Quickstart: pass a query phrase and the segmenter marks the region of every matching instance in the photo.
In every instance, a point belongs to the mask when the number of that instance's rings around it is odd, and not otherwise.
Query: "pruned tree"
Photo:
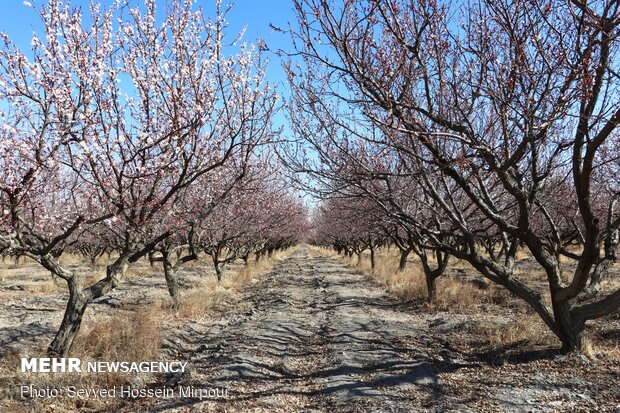
[[[45,36],[33,36],[31,59],[5,37],[0,53],[0,98],[3,102],[0,163],[10,173],[0,177],[0,201],[3,205],[1,243],[32,258],[66,282],[70,293],[63,321],[49,349],[50,354],[65,356],[79,330],[86,305],[117,287],[129,266],[153,250],[173,233],[174,210],[172,206],[202,177],[219,174],[231,161],[242,165],[256,146],[272,138],[271,118],[277,97],[271,87],[264,82],[265,61],[252,45],[244,44],[226,51],[224,12],[219,9],[214,20],[207,19],[200,10],[192,10],[190,1],[172,1],[162,18],[156,18],[155,1],[147,0],[143,7],[90,5],[89,25],[83,24],[82,11],[57,0],[51,0],[39,9]],[[83,227],[102,223],[108,227],[119,255],[107,268],[105,278],[85,287],[77,273],[62,266],[54,253]]]
[[[410,222],[435,248],[467,261],[485,277],[501,285],[529,304],[562,342],[563,351],[581,351],[585,322],[613,313],[620,307],[620,290],[594,289],[616,257],[600,246],[614,244],[620,221],[615,205],[618,194],[605,185],[604,169],[616,161],[620,102],[616,84],[618,28],[620,24],[619,4],[614,1],[579,2],[573,1],[478,1],[452,11],[447,3],[399,0],[337,3],[326,1],[296,0],[299,26],[293,33],[300,69],[290,64],[289,75],[293,89],[296,123],[310,135],[317,132],[316,126],[336,125],[338,137],[323,152],[350,153],[352,148],[364,148],[367,153],[396,152],[398,161],[407,163],[410,174],[415,175],[441,228],[433,228],[409,214],[400,215],[403,223]],[[521,243],[546,273],[550,301],[515,274],[515,253]],[[367,166],[365,157],[356,160],[367,178],[378,178],[383,172]],[[314,151],[325,143],[317,139],[304,142],[304,149]],[[330,183],[324,168],[314,175],[320,184]],[[562,256],[574,264],[569,275],[559,263]],[[567,199],[574,214],[569,222],[562,208]],[[578,239],[580,252],[569,251]],[[318,122],[312,120],[318,111],[321,115]]]

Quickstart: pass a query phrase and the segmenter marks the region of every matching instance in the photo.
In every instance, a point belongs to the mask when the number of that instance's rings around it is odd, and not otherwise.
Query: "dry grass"
[[[478,310],[481,303],[492,301],[495,288],[490,286],[485,290],[474,284],[452,276],[444,276],[437,279],[436,283],[437,295],[434,304],[436,308],[449,311],[461,313]]]
[[[399,271],[399,251],[395,249],[380,249],[376,255],[376,264],[374,270],[370,267],[370,261],[366,253],[358,265],[356,256],[351,259],[333,254],[349,266],[355,267],[368,277],[401,299],[406,300],[427,299],[427,288],[424,273],[418,258],[411,254],[408,260],[407,266],[403,271]],[[478,285],[453,276],[443,275],[436,280],[436,298],[433,305],[436,309],[460,312],[478,310],[481,303],[497,301],[497,287],[482,282]],[[450,268],[462,269],[467,268],[469,264],[459,260],[452,260]]]
[[[360,261],[355,254],[353,257],[338,255],[335,251],[320,249],[321,254],[335,259],[346,265],[357,269],[370,279],[401,299],[405,301],[426,298],[426,289],[423,272],[417,259],[410,255],[407,266],[403,271],[399,271],[399,251],[394,248],[389,249],[385,248],[381,248],[376,251],[375,258],[375,268],[372,269],[369,254],[362,254]]]
[[[127,271],[125,275],[125,279],[136,279],[148,277],[154,274],[161,275],[163,271],[161,263],[157,263],[152,267],[147,262],[147,265],[135,265],[130,267]]]
[[[285,259],[297,251],[301,246],[295,246],[282,251],[277,251],[273,253],[271,257],[264,257],[257,261],[253,259],[249,260],[247,265],[243,265],[233,274],[229,277],[225,277],[223,281],[224,286],[239,291],[254,278],[257,278],[270,272],[277,263]]]
[[[584,352],[590,359],[599,359],[620,362],[620,345],[617,341],[603,340],[596,339],[590,336],[585,338],[585,348]]]
[[[162,316],[161,307],[157,302],[145,308],[141,308],[131,312],[119,310],[109,317],[96,323],[93,327],[82,333],[76,338],[72,351],[82,357],[109,361],[128,360],[155,360],[159,358],[160,322]]]
[[[105,270],[96,271],[92,270],[83,273],[80,281],[84,287],[92,285],[104,278],[106,275]]]
[[[90,264],[87,259],[86,259],[82,256],[78,254],[68,253],[64,253],[60,256],[59,260],[61,265],[65,266],[74,265],[86,265],[86,263]]]
[[[30,295],[46,295],[57,294],[66,291],[66,286],[64,285],[62,280],[55,280],[50,278],[50,279],[30,284],[25,287],[25,291]]]
[[[60,278],[54,278],[46,271],[39,267],[24,266],[16,269],[10,269],[6,268],[0,269],[0,284],[3,288],[0,292],[0,298],[4,301],[24,299],[24,298],[43,295],[51,295],[60,293],[66,291],[65,283]]]
[[[0,260],[0,268],[5,269],[9,269],[9,270],[22,268],[27,266],[38,265],[34,260],[28,257],[22,256],[17,259],[14,257],[4,257],[4,259]]]
[[[45,271],[40,265],[32,261],[26,263],[21,263],[20,265],[8,264],[4,264],[0,265],[0,280],[18,280],[23,278],[25,272],[34,272],[45,273],[49,274],[49,272]]]
[[[506,323],[502,323],[491,321],[482,321],[477,324],[476,330],[485,340],[487,345],[494,347],[515,345],[521,343],[533,346],[554,347],[558,345],[558,340],[537,315],[532,313],[522,314],[517,318]]]
[[[0,395],[0,411],[18,412],[21,407],[26,411],[64,412],[85,409],[101,409],[119,401],[115,399],[78,398],[32,399],[28,401],[21,398],[21,385],[30,385],[41,390],[45,388],[60,389],[72,386],[79,388],[109,388],[122,385],[143,386],[155,379],[154,375],[145,373],[138,375],[131,373],[90,373],[86,371],[79,373],[20,373],[20,359],[23,355],[16,348],[4,348],[0,363],[0,388],[5,393]],[[153,304],[148,307],[131,312],[118,310],[108,318],[98,321],[91,327],[84,326],[75,341],[71,351],[71,356],[81,358],[82,364],[95,360],[116,361],[153,361],[160,360],[160,322],[162,313],[159,305]],[[43,353],[26,355],[30,357],[46,357]]]
[[[193,319],[201,317],[208,313],[218,310],[223,299],[226,293],[221,287],[217,286],[216,282],[212,280],[202,282],[187,293],[182,293],[177,308],[167,306],[174,310],[174,317],[184,319]]]
[[[224,273],[220,284],[218,284],[214,277],[209,277],[194,286],[190,291],[183,293],[176,308],[169,301],[163,305],[163,308],[174,311],[174,316],[183,319],[190,319],[202,317],[206,314],[225,310],[225,303],[226,299],[229,295],[240,291],[253,279],[261,276],[271,271],[275,265],[295,252],[299,247],[294,247],[283,251],[274,252],[271,257],[263,257],[258,262],[254,260],[249,260],[248,264],[233,269],[228,273]]]
[[[468,262],[452,258],[446,272],[436,280],[436,296],[431,308],[456,313],[475,313],[487,310],[494,307],[512,307],[517,304],[508,291],[496,285],[477,275],[464,277],[463,274],[477,274]],[[334,252],[326,254],[337,259],[344,264],[359,270],[369,278],[404,301],[422,299],[427,300],[427,290],[425,276],[419,259],[412,254],[408,260],[407,266],[403,271],[399,271],[399,251],[393,248],[389,250],[383,249],[377,251],[375,269],[371,268],[368,254],[364,254],[360,263],[355,256],[351,258],[341,256]]]
[[[394,256],[387,252],[378,254],[374,271],[370,266],[369,260],[364,260],[356,267],[374,281],[401,299],[406,300],[422,299],[426,298],[426,287],[423,272],[418,262],[409,262],[407,266],[403,271],[399,271],[399,259],[398,255]]]
[[[523,248],[518,248],[515,254],[515,260],[518,261],[526,260],[530,258],[531,257],[528,250]]]

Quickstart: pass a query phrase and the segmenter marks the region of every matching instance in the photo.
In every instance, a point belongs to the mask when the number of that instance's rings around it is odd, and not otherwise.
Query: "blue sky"
[[[246,26],[245,40],[253,41],[260,37],[265,40],[269,48],[274,51],[280,49],[289,50],[289,35],[270,28],[270,24],[285,29],[295,21],[293,6],[290,0],[271,0],[267,1],[253,0],[238,0],[233,2],[234,6],[227,16],[230,26],[229,34],[232,36]],[[0,4],[0,32],[4,32],[23,49],[29,50],[33,31],[40,32],[40,22],[36,11],[32,8],[24,6],[24,0],[2,0]],[[272,83],[279,83],[285,80],[280,59],[276,56],[270,53],[270,65],[268,73],[268,80]],[[214,10],[215,0],[198,0],[196,5],[208,11]],[[83,7],[86,11],[89,4],[87,0],[72,0],[70,4]],[[157,0],[157,5],[160,10],[164,8],[167,0]],[[37,7],[44,3],[44,0],[28,0]],[[284,85],[279,85],[280,94],[286,95]],[[103,4],[111,4],[111,0],[99,0]],[[232,2],[223,0],[222,6]]]
[[[231,39],[244,27],[246,27],[244,39],[253,42],[259,38],[265,40],[270,50],[275,51],[281,50],[290,51],[290,34],[273,30],[269,24],[284,29],[289,28],[289,24],[295,26],[295,15],[291,0],[237,0],[227,16],[230,29],[228,33]],[[8,34],[9,38],[25,51],[29,51],[33,32],[41,33],[41,26],[40,19],[35,9],[24,5],[24,0],[0,0],[0,31]],[[281,59],[273,53],[269,52],[270,65],[267,74],[267,79],[271,84],[276,84],[280,96],[287,97],[287,91],[286,78],[281,65]],[[274,126],[283,128],[283,136],[287,137],[291,132],[282,109],[274,117]],[[196,6],[204,9],[207,15],[215,10],[215,0],[197,0]],[[70,5],[81,6],[87,15],[89,0],[71,0]],[[47,0],[27,0],[36,7],[42,6]],[[158,9],[162,10],[166,4],[166,0],[156,0]],[[111,4],[112,0],[98,0],[103,4]],[[134,4],[143,2],[143,0],[134,0]],[[222,6],[230,3],[223,0]]]

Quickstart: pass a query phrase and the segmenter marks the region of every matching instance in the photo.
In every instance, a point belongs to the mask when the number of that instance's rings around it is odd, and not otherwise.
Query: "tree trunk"
[[[221,269],[219,265],[219,262],[216,262],[215,265],[215,269],[217,278],[217,282],[219,283],[221,282],[222,274]]]
[[[176,268],[172,264],[170,254],[169,252],[163,252],[163,263],[164,273],[168,291],[173,301],[174,308],[177,308],[179,304],[179,290],[178,283],[176,277]]]
[[[406,267],[408,257],[411,251],[410,247],[409,249],[400,249],[400,253],[399,270],[399,271],[403,272]]]
[[[87,297],[84,293],[77,279],[73,278],[66,280],[69,288],[69,298],[62,322],[56,335],[49,347],[47,352],[50,357],[66,357],[70,350],[74,340],[80,329],[83,315],[89,301]]]
[[[152,252],[148,254],[147,255],[150,265],[150,267],[153,268],[155,264],[155,263],[159,260],[154,257],[154,252]],[[162,254],[163,256],[163,253]]]
[[[69,352],[75,338],[79,332],[84,312],[89,303],[105,295],[117,287],[126,272],[129,265],[139,259],[148,252],[147,247],[151,248],[168,235],[167,232],[141,250],[132,254],[128,252],[123,254],[113,263],[107,266],[106,277],[83,289],[76,275],[65,270],[58,264],[57,260],[48,254],[40,257],[43,267],[55,273],[66,281],[69,289],[69,297],[62,322],[54,339],[48,348],[48,355],[56,357],[65,357]]]
[[[553,307],[554,317],[556,321],[557,329],[556,334],[562,343],[561,353],[582,352],[584,348],[584,332],[585,322],[576,320],[570,313],[570,306],[566,303],[553,303]]]
[[[222,275],[219,258],[219,254],[215,251],[212,255],[212,260],[216,274],[217,278],[217,282],[220,283],[221,281]]]
[[[427,291],[427,300],[429,303],[433,303],[436,299],[436,280],[438,277],[438,275],[435,275],[432,271],[430,272],[426,272],[425,270],[425,276]]]
[[[428,302],[431,303],[436,300],[436,279],[443,274],[447,267],[450,255],[437,251],[433,251],[433,255],[436,262],[436,266],[434,270],[428,263],[428,257],[424,249],[418,255],[421,261],[424,272],[428,296],[427,297]]]
[[[370,246],[370,255],[371,269],[374,270],[375,268],[375,263],[376,265],[375,258],[375,248],[372,246]]]

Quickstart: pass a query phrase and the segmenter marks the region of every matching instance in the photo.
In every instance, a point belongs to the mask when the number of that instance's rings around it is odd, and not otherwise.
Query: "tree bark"
[[[66,357],[71,348],[72,344],[80,329],[83,315],[89,301],[88,297],[84,293],[80,284],[74,276],[66,281],[69,288],[69,299],[65,311],[64,316],[58,331],[54,339],[48,348],[47,354],[53,357]]]
[[[578,319],[571,314],[571,306],[566,302],[560,303],[554,300],[552,307],[557,328],[556,334],[563,344],[560,350],[563,353],[582,352],[584,349],[584,334],[585,322]]]
[[[428,262],[428,256],[425,250],[421,250],[419,255],[425,275],[425,279],[427,290],[427,299],[430,304],[436,300],[436,279],[445,272],[450,256],[446,253],[438,251],[433,251],[436,263],[436,267],[432,269]]]
[[[427,300],[429,303],[433,303],[436,299],[436,280],[438,277],[438,275],[436,275],[432,272],[425,272],[425,276],[427,291]]]
[[[212,256],[212,260],[216,274],[217,278],[217,282],[219,283],[221,282],[222,274],[219,259],[219,253],[215,252],[210,256]]]
[[[375,248],[372,246],[370,246],[370,255],[371,269],[374,270],[375,268],[376,263],[375,256]]]
[[[170,258],[170,252],[164,252],[163,255],[163,264],[164,274],[167,286],[168,291],[173,301],[174,308],[177,308],[179,304],[179,290],[178,283],[176,277],[176,272],[177,268],[172,263]]]
[[[406,267],[408,257],[411,252],[411,248],[406,248],[404,249],[400,249],[400,250],[399,271],[403,272]]]

